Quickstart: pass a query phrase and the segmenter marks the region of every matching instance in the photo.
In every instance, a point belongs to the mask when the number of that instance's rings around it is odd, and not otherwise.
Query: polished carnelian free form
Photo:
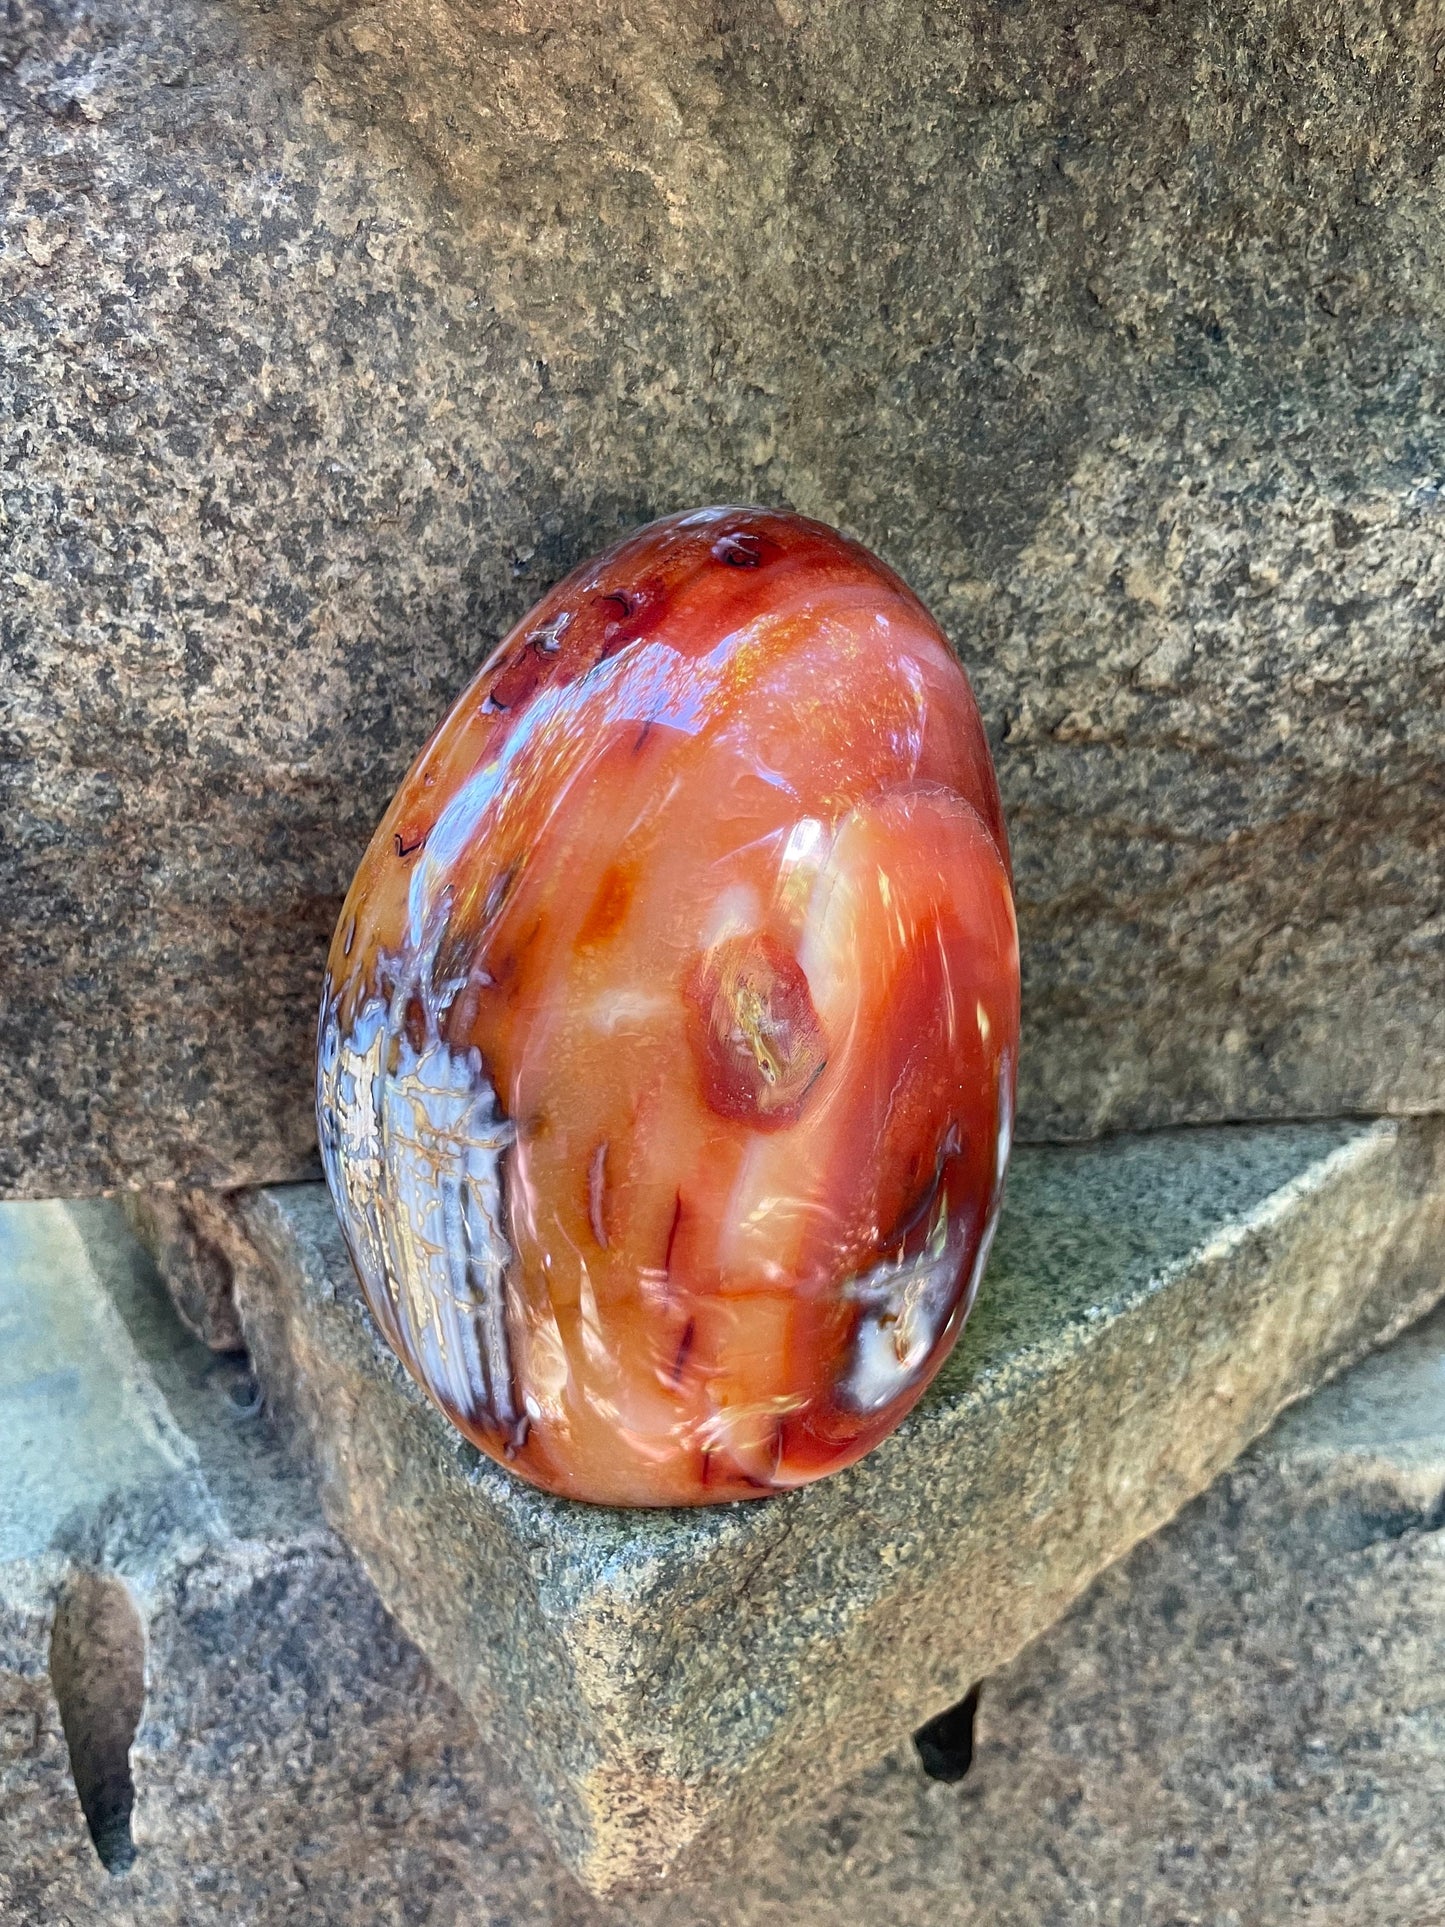
[[[320,1025],[318,1115],[325,1170],[369,1305],[390,1344],[455,1426],[485,1452],[541,1487],[576,1498],[622,1505],[685,1505],[754,1497],[814,1479],[860,1458],[914,1405],[956,1339],[975,1294],[997,1218],[1010,1142],[1019,1024],[1018,955],[1006,836],[987,743],[967,680],[920,601],[865,549],[795,514],[715,507],[653,523],[575,571],[502,643],[432,736],[392,802],[353,881],[330,952]]]

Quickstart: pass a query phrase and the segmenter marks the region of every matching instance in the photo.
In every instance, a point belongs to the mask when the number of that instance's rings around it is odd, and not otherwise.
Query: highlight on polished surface
[[[998,1215],[1009,1148],[1019,1028],[1018,953],[1006,835],[987,743],[967,680],[920,601],[865,549],[822,525],[787,513],[716,507],[655,522],[572,572],[499,646],[432,736],[392,801],[350,888],[331,949],[320,1017],[317,1112],[325,1171],[368,1303],[388,1341],[446,1416],[482,1450],[548,1491],[612,1505],[683,1505],[741,1499],[799,1485],[855,1461],[899,1423],[951,1350],[977,1289]]]

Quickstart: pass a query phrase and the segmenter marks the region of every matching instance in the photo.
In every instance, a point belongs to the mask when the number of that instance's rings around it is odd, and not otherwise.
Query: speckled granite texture
[[[756,0],[710,9],[404,0],[332,7],[280,0],[12,0],[0,22],[0,809],[0,1193],[59,1193],[125,1183],[240,1184],[305,1175],[313,1153],[309,1061],[320,960],[342,887],[409,756],[498,634],[571,564],[630,523],[710,498],[787,502],[855,530],[933,604],[977,681],[1015,831],[1026,985],[1025,1136],[1215,1119],[1440,1108],[1445,1057],[1442,853],[1442,116],[1438,10],[1430,0],[1373,10],[1332,0],[1112,5]]]
[[[368,1875],[354,1870],[355,1838],[333,1849],[326,1836],[366,1798],[380,1812],[414,1764],[439,1758],[425,1673],[261,1420],[255,1385],[245,1368],[218,1360],[183,1333],[156,1277],[128,1237],[114,1207],[35,1204],[0,1209],[0,1725],[0,1919],[9,1927],[61,1927],[118,1914],[196,1927],[208,1919],[278,1920],[311,1863],[319,1879],[336,1878],[343,1856],[361,1904]],[[128,1659],[144,1663],[145,1705],[131,1708],[134,1862],[129,1872],[105,1873],[86,1830],[65,1739],[104,1727]],[[74,1695],[62,1689],[53,1629],[85,1594],[87,1574],[124,1587],[132,1603],[133,1642],[101,1642],[102,1679],[76,1726]],[[82,1610],[74,1642],[94,1649],[99,1615]],[[365,1678],[387,1678],[394,1698],[359,1691]],[[289,1811],[299,1789],[308,1817]]]
[[[1445,1323],[1439,1315],[1293,1412],[1172,1526],[1106,1575],[1064,1621],[982,1691],[974,1733],[979,1769],[955,1812],[940,1800],[949,1843],[926,1870],[920,1853],[914,1904],[945,1919],[1003,1927],[1059,1927],[1092,1918],[1164,1927],[1183,1921],[1267,1927],[1312,1918],[1337,1927],[1433,1927],[1445,1913],[1445,1539]],[[839,1825],[845,1839],[860,1837],[887,1800],[888,1774]],[[951,1901],[949,1874],[971,1892],[967,1906]]]
[[[756,1829],[740,1862],[697,1883],[605,1903],[580,1893],[462,1709],[383,1610],[238,1380],[183,1335],[111,1207],[9,1206],[0,1211],[0,1442],[25,1481],[0,1483],[0,1920],[16,1927],[528,1927],[919,1927],[1075,1927],[1082,1921],[1277,1927],[1314,1914],[1337,1927],[1435,1927],[1445,1906],[1445,1709],[1438,1666],[1445,1616],[1445,1327],[1439,1314],[1290,1413],[1169,1526],[1101,1576],[1058,1623],[982,1685],[970,1772],[959,1786],[925,1781],[906,1743],[829,1793],[819,1786],[783,1830]],[[54,1613],[86,1566],[125,1579],[144,1623],[146,1700],[132,1750],[134,1861],[107,1875],[92,1848],[72,1782],[49,1660]]]
[[[728,1853],[1005,1662],[1058,1615],[1102,1567],[1174,1514],[1294,1397],[1434,1303],[1445,1288],[1445,1126],[1388,1123],[1198,1131],[1019,1154],[982,1302],[939,1381],[903,1425],[856,1468],[781,1499],[687,1512],[614,1512],[547,1499],[480,1458],[414,1389],[369,1322],[322,1187],[276,1188],[245,1200],[243,1219],[272,1275],[238,1303],[259,1376],[278,1415],[317,1463],[328,1516],[365,1563],[384,1601],[466,1703],[532,1795],[545,1826],[587,1886],[604,1891]]]

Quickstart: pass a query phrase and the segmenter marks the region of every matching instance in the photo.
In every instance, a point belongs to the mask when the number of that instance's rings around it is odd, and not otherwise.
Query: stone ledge
[[[355,1561],[320,1527],[303,1479],[287,1472],[242,1386],[182,1334],[113,1207],[0,1206],[0,1452],[23,1476],[0,1489],[0,1920],[74,1927],[341,1927],[461,1927],[504,1918],[541,1927],[918,1927],[1038,1927],[1100,1912],[1162,1927],[1185,1918],[1278,1927],[1313,1909],[1336,1927],[1436,1927],[1445,1901],[1445,1705],[1438,1668],[1445,1610],[1445,1312],[1434,1316],[1291,1411],[1177,1519],[1103,1574],[1061,1620],[982,1686],[972,1765],[962,1786],[925,1781],[906,1742],[771,1836],[759,1832],[727,1879],[603,1903],[576,1889],[458,1705],[381,1608]],[[118,1559],[147,1635],[146,1706],[133,1749],[136,1859],[109,1878],[86,1837],[46,1664],[56,1603],[84,1558],[111,1579]]]
[[[1291,1400],[1425,1311],[1445,1290],[1445,1126],[1385,1122],[1198,1131],[1020,1154],[984,1298],[955,1358],[911,1420],[862,1465],[832,1481],[773,1502],[683,1514],[616,1513],[547,1500],[477,1458],[411,1386],[380,1342],[359,1298],[324,1191],[303,1185],[253,1194],[240,1208],[271,1277],[242,1287],[240,1315],[269,1399],[314,1454],[329,1517],[359,1553],[385,1601],[527,1785],[565,1860],[599,1892],[700,1864],[846,1774],[1012,1657],[1109,1564],[1194,1497]]]
[[[713,1892],[636,1909],[628,1927],[832,1927],[838,1921],[894,1927],[1075,1927],[1082,1922],[1221,1927],[1436,1927],[1445,1916],[1445,1678],[1445,1313],[1439,1312],[1290,1411],[1175,1520],[1102,1575],[1060,1621],[981,1687],[972,1729],[973,1758],[961,1785],[927,1782],[906,1744],[771,1838],[759,1838],[718,1906]]]

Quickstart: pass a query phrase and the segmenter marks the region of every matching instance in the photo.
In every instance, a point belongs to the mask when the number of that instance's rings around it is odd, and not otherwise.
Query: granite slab
[[[1376,1123],[1195,1130],[1019,1153],[984,1295],[957,1351],[918,1410],[859,1467],[781,1499],[685,1512],[618,1512],[554,1500],[519,1483],[460,1439],[410,1383],[371,1325],[321,1186],[279,1187],[245,1197],[239,1214],[271,1276],[250,1266],[237,1309],[276,1419],[314,1462],[329,1519],[363,1561],[386,1605],[470,1709],[581,1881],[599,1892],[647,1883],[733,1850],[1009,1661],[1106,1567],[1184,1506],[1292,1401],[1423,1313],[1445,1292],[1445,1125]]]

